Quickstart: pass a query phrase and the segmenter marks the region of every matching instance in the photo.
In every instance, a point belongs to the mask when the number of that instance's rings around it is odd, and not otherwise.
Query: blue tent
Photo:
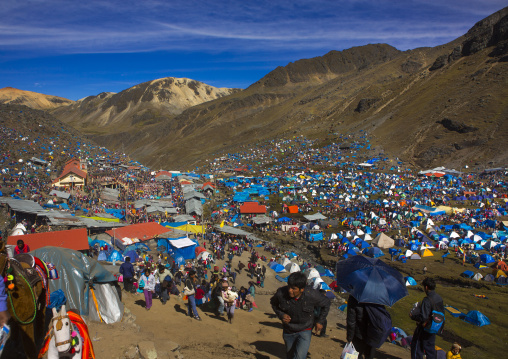
[[[326,269],[325,272],[326,273],[321,276],[334,277],[334,274],[328,269]]]
[[[62,203],[59,205],[60,209],[64,209],[68,210],[70,209],[68,205],[66,203]]]
[[[479,326],[489,325],[490,321],[485,315],[478,311],[474,310],[469,312],[463,317],[461,319],[474,325]]]
[[[101,250],[99,253],[97,260],[100,261],[107,261],[107,252],[105,250]]]
[[[150,250],[150,248],[144,243],[135,243],[130,245],[129,245],[125,248],[125,252],[133,250],[131,251],[134,251],[139,250],[143,252],[151,251]]]
[[[184,265],[185,263],[185,259],[181,256],[174,256],[170,257],[173,258],[173,259],[177,265]]]
[[[467,270],[462,273],[461,274],[462,277],[471,278],[474,276],[474,272]]]
[[[406,286],[416,286],[417,284],[416,280],[412,277],[410,276],[406,276],[408,277],[404,277],[404,279],[406,282]]]
[[[384,254],[379,247],[370,247],[364,251],[364,254],[372,258],[377,258],[381,256],[384,256]]]
[[[107,260],[111,262],[116,261],[121,261],[123,262],[124,260],[122,255],[119,251],[115,250],[109,254],[109,255]]]
[[[131,262],[132,262],[136,261],[139,257],[139,255],[133,250],[129,250],[131,251],[125,251],[124,253],[124,257],[130,257]]]
[[[310,242],[319,241],[323,240],[323,233],[321,232],[317,233],[313,233],[307,232],[306,235],[306,239]]]
[[[95,240],[90,240],[90,236],[89,238],[89,246],[92,247],[96,245],[98,245],[99,247],[112,246],[103,240],[93,239]]]
[[[183,245],[179,244],[179,241],[184,239],[187,237],[183,237],[181,238],[173,239],[169,239],[168,243],[169,245],[168,250],[173,252],[174,253],[174,257],[176,258],[180,256],[184,258],[185,260],[189,259],[193,259],[196,257],[195,252],[195,248],[197,245],[194,241],[193,244]]]
[[[283,264],[277,264],[277,263],[271,268],[277,273],[284,272],[285,270],[284,266],[281,265]]]
[[[481,254],[480,257],[481,262],[486,263],[484,264],[494,263],[495,261],[493,257],[488,254]]]

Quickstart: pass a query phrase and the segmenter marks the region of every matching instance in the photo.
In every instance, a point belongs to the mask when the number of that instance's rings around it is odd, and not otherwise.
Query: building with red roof
[[[265,214],[266,212],[266,206],[260,204],[256,202],[245,202],[244,204],[240,206],[240,213],[243,214]]]
[[[57,187],[81,187],[86,184],[87,174],[87,169],[86,162],[78,159],[71,159],[65,163],[64,167],[60,176],[55,179],[52,183],[52,186]]]
[[[7,242],[8,245],[16,245],[18,240],[22,240],[29,246],[30,250],[35,250],[42,247],[51,246],[71,249],[81,251],[89,249],[87,230],[86,228],[78,228],[80,229],[75,229],[60,231],[54,231],[16,236],[12,236],[8,237]]]
[[[163,226],[156,222],[147,222],[145,223],[140,223],[118,228],[111,230],[106,231],[107,234],[117,239],[127,238],[132,239],[136,238],[140,241],[145,241],[153,238],[169,231],[169,229]]]

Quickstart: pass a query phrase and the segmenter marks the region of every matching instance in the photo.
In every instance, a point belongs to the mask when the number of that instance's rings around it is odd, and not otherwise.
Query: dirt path
[[[157,355],[152,358],[173,358],[179,355],[188,358],[285,358],[285,349],[282,337],[282,327],[280,322],[273,314],[269,301],[272,294],[281,284],[275,277],[274,272],[268,269],[264,288],[257,288],[256,299],[257,308],[251,313],[237,308],[232,325],[224,319],[217,318],[213,313],[199,309],[202,321],[197,321],[185,315],[185,302],[180,298],[173,296],[165,306],[155,299],[151,311],[146,311],[144,307],[144,298],[142,294],[124,294],[123,301],[130,312],[136,317],[135,324],[128,323],[129,314],[125,322],[109,325],[90,323],[90,336],[100,340],[94,340],[94,346],[98,358],[137,358],[135,346],[140,343],[140,347],[150,345],[155,347]],[[310,351],[311,359],[339,357],[346,340],[345,315],[337,309],[338,303],[332,303],[332,308],[328,317],[328,338],[312,337]],[[409,351],[388,343],[383,345],[379,358],[408,358]],[[236,287],[247,286],[250,279],[245,272],[237,276]],[[241,259],[245,264],[249,257],[244,253]],[[233,262],[235,268],[240,258],[236,256]],[[178,351],[172,352],[177,346],[177,342],[180,347]]]

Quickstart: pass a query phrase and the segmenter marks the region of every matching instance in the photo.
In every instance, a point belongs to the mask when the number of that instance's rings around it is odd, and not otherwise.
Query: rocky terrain
[[[90,96],[75,102],[71,105],[58,108],[52,113],[63,122],[68,123],[88,134],[108,134],[120,132],[138,132],[142,128],[168,121],[172,117],[181,113],[187,108],[235,93],[238,89],[216,88],[197,81],[184,78],[176,78],[168,77],[143,83],[127,89],[119,93],[102,93],[96,96]]]
[[[21,90],[10,87],[6,87],[1,89],[0,90],[0,104],[8,104],[23,105],[35,109],[47,110],[74,103],[73,101],[60,97],[42,94],[34,92]]]

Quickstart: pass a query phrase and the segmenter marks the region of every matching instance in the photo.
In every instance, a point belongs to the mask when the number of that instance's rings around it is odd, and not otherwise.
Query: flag
[[[224,219],[220,224],[221,229],[224,225]]]

